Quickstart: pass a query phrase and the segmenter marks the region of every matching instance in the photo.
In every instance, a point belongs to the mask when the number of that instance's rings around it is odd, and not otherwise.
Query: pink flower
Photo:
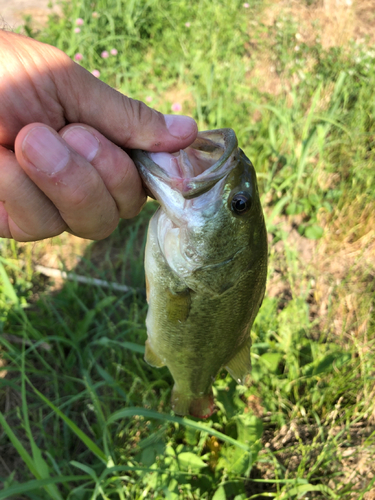
[[[80,53],[76,53],[74,56],[75,61],[81,61],[83,59],[83,55]]]
[[[109,55],[108,51],[104,51],[101,53],[101,57],[105,59],[109,57]]]
[[[81,31],[81,29],[77,27],[77,28],[74,29],[75,34],[76,33],[80,33]]]
[[[173,103],[171,107],[172,111],[177,112],[183,111],[182,110],[182,105],[180,103],[176,102],[177,103]]]
[[[116,56],[118,53],[117,49],[114,48],[110,50],[110,54],[114,56]]]
[[[152,96],[146,96],[145,100],[147,101],[145,102],[151,102],[153,100]]]
[[[84,24],[84,20],[81,18],[77,18],[76,21],[76,25],[80,26]]]
[[[94,11],[93,13],[92,11],[92,17],[94,18],[98,18],[99,16],[98,12]]]
[[[97,79],[98,78],[100,77],[100,73],[99,70],[95,69],[92,71],[93,77],[94,75]]]
[[[245,8],[249,8],[250,7],[249,3],[244,3],[243,6]]]
[[[185,25],[185,27],[189,28],[191,25],[191,23],[190,22],[186,22]]]

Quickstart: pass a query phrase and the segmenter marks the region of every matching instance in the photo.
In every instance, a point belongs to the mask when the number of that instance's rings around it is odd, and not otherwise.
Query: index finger
[[[137,149],[142,149],[155,152],[163,151],[172,152],[185,148],[195,140],[198,130],[195,120],[187,116],[179,115],[164,115],[140,101],[132,99],[122,94],[96,78],[86,70],[68,58],[64,67],[65,71],[59,73],[59,77],[56,81],[59,91],[60,102],[65,110],[66,117],[69,123],[84,123],[99,131],[114,143],[124,148]]]

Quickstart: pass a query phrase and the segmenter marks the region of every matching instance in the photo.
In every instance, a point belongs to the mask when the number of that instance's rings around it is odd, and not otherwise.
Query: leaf
[[[236,419],[238,437],[237,439],[241,442],[245,444],[253,445],[258,442],[261,438],[263,433],[263,423],[261,419],[252,414],[244,413],[245,414],[238,415]]]
[[[206,467],[207,465],[200,457],[195,454],[191,452],[183,452],[178,455],[178,461],[180,465],[184,470],[193,469],[200,469]]]
[[[303,375],[309,377],[318,375],[322,373],[332,372],[334,365],[339,368],[343,366],[347,362],[351,359],[351,355],[347,353],[343,353],[339,351],[328,353],[322,358],[314,362],[304,366],[302,370]]]
[[[74,460],[70,461],[71,466],[72,465],[87,473],[94,481],[94,482],[98,482],[98,478],[95,472],[92,468],[85,464],[83,464]]]
[[[285,195],[276,203],[273,209],[271,214],[267,217],[266,221],[267,227],[273,222],[274,218],[278,216],[283,210],[285,205],[289,203],[290,197],[289,195]]]
[[[139,354],[144,354],[145,352],[145,347],[141,345],[132,342],[124,341],[123,342],[112,340],[107,337],[103,336],[98,340],[93,342],[93,344],[101,345],[106,346],[111,345],[115,345],[125,349],[128,349],[134,352],[141,353]]]
[[[185,437],[186,443],[192,446],[195,446],[198,442],[198,434],[196,430],[190,428],[186,428],[185,433]]]
[[[305,228],[304,235],[306,238],[315,240],[320,239],[323,235],[324,231],[322,227],[318,225],[312,225]]]
[[[271,373],[277,373],[279,365],[283,357],[284,356],[280,353],[272,353],[268,352],[260,356],[260,359],[264,362],[268,369]]]
[[[239,475],[243,475],[247,476],[250,472],[252,465],[255,461],[258,454],[262,446],[260,441],[263,433],[263,421],[254,415],[244,413],[236,417],[235,420],[237,427],[237,440],[249,446],[250,451],[244,451],[232,446],[228,446],[222,449],[221,455],[217,465],[218,469],[222,468],[226,469],[228,473],[233,473]]]
[[[220,486],[215,492],[214,497],[213,495],[212,500],[226,500],[226,496],[224,487],[222,486]]]
[[[164,488],[163,491],[165,495],[166,500],[178,500],[178,494],[175,493],[170,491],[166,488]]]
[[[233,473],[231,474],[242,476],[247,476],[250,472],[253,462],[252,458],[252,454],[235,448],[230,446],[223,449],[222,450],[220,459],[218,460],[217,469],[225,469],[228,474]]]
[[[76,334],[78,334],[78,340],[85,338],[86,335],[94,319],[97,312],[95,308],[91,310],[87,311],[84,317],[81,321],[78,322],[76,330]]]
[[[329,494],[332,498],[337,499],[341,498],[333,492],[328,486],[322,485],[315,485],[307,484],[305,485],[299,485],[289,490],[288,491],[288,497],[292,496],[293,495],[298,495],[297,498],[302,498],[306,492],[319,491],[323,493]]]
[[[302,213],[304,208],[302,204],[294,201],[292,201],[288,206],[286,209],[286,213],[289,215],[294,215]]]

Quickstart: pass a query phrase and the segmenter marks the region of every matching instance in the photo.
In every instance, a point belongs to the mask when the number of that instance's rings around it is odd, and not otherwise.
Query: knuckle
[[[152,109],[145,104],[141,101],[129,98],[125,98],[123,101],[125,115],[127,116],[127,134],[128,136],[126,140],[127,143],[133,139],[137,137],[141,130],[149,126],[151,122],[153,123],[155,119],[159,120],[162,114]]]

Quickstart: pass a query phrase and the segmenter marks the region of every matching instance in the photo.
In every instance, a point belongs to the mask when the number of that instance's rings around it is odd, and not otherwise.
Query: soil
[[[25,23],[25,17],[31,16],[33,20],[33,26],[37,28],[43,25],[48,20],[48,15],[52,12],[59,12],[59,8],[57,5],[53,5],[52,9],[48,7],[51,3],[50,0],[12,0],[11,2],[8,0],[0,0],[0,27],[10,30],[16,30]]]

